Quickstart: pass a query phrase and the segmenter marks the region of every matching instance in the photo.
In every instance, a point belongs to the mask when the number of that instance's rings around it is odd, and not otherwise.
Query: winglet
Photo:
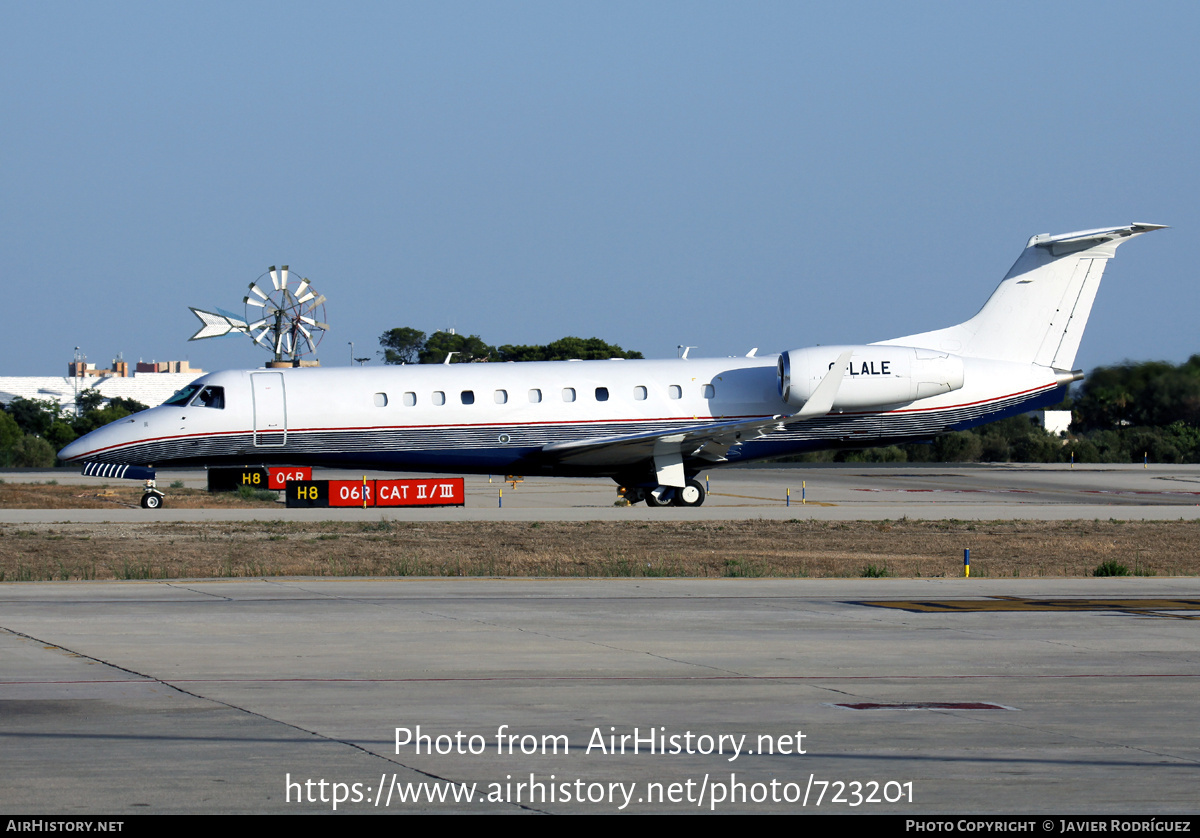
[[[815,389],[804,405],[792,418],[801,419],[823,416],[829,413],[832,407],[841,383],[849,366],[853,350],[847,350],[841,354]]]

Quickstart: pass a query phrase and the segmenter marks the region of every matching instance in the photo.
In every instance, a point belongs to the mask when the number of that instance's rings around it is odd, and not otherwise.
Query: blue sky
[[[1142,221],[1173,225],[1122,247],[1108,269],[1077,363],[1085,368],[1129,358],[1181,360],[1200,350],[1196,270],[1200,5],[1185,3],[301,3],[11,3],[0,4],[0,276],[8,297],[3,374],[63,374],[76,345],[93,361],[188,358],[205,369],[259,366],[267,356],[243,337],[187,343],[198,324],[187,306],[241,311],[246,286],[273,264],[288,263],[330,298],[321,361],[328,366],[377,351],[379,333],[398,325],[476,333],[490,343],[543,343],[565,335],[596,336],[655,357],[673,357],[678,343],[709,356],[877,340],[960,322],[978,309],[1031,235]]]

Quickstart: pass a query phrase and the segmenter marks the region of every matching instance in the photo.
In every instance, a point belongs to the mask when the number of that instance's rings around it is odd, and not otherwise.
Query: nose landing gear
[[[115,478],[144,481],[143,494],[140,501],[140,506],[145,509],[160,509],[164,504],[165,494],[157,490],[155,479],[156,473],[154,467],[107,463],[84,462],[82,472],[84,476],[107,478]]]
[[[160,509],[164,504],[165,494],[155,488],[155,481],[151,479],[146,481],[143,493],[140,502],[140,506],[145,509]]]

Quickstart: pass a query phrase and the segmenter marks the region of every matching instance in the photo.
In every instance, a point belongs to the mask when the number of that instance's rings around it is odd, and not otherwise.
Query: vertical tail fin
[[[932,349],[965,356],[1035,364],[1067,371],[1072,367],[1107,260],[1113,257],[1118,246],[1127,240],[1166,225],[1134,224],[1126,226],[1084,231],[1052,236],[1043,234],[1032,237],[1019,258],[977,315],[964,323],[944,329],[880,342],[886,345],[900,345]]]

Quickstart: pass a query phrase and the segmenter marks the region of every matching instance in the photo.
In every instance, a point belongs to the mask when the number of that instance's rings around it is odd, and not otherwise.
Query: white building
[[[1050,434],[1059,435],[1068,433],[1072,419],[1072,412],[1068,410],[1045,410],[1036,412],[1041,424]]]
[[[65,410],[75,410],[76,392],[93,389],[108,399],[116,397],[132,399],[150,407],[158,406],[181,388],[204,373],[200,371],[192,370],[180,373],[135,373],[127,377],[115,376],[82,376],[77,378],[48,376],[0,376],[0,402],[6,405],[16,398],[23,398],[55,401]]]

